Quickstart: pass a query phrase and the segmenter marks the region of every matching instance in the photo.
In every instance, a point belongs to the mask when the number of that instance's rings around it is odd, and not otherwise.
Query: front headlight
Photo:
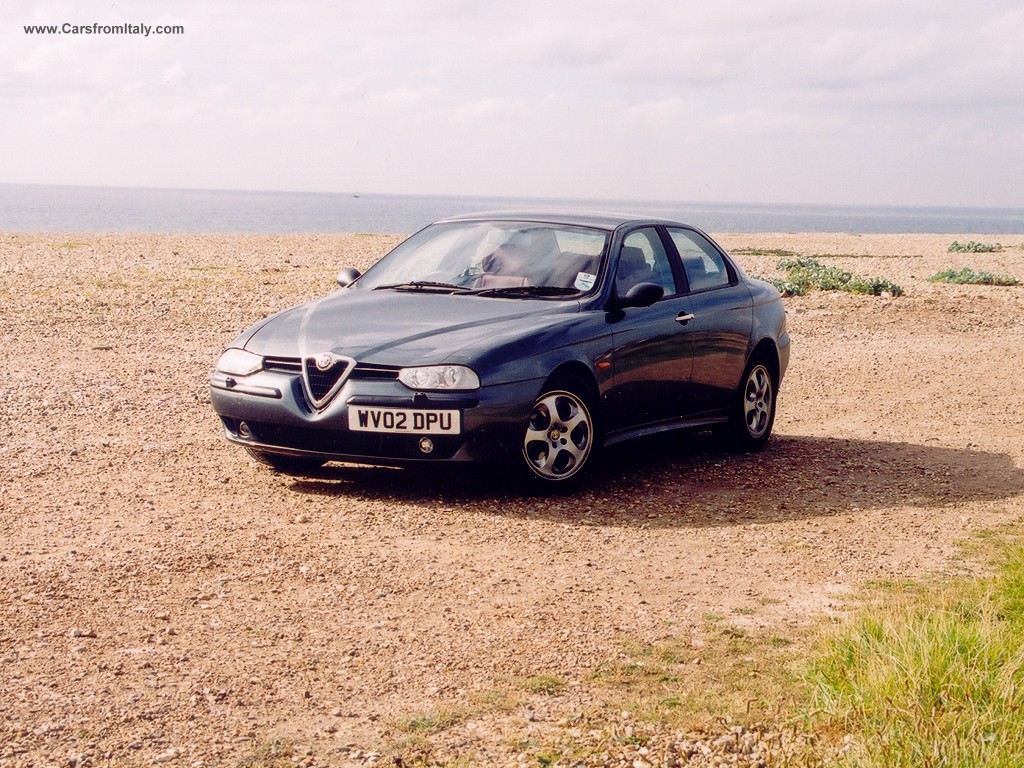
[[[417,390],[474,390],[480,387],[479,378],[475,372],[467,367],[459,365],[441,365],[435,366],[412,367],[400,369],[398,380],[409,388]]]
[[[237,376],[248,376],[262,369],[263,365],[263,358],[256,354],[239,348],[229,348],[221,355],[216,364],[216,369],[226,374]]]

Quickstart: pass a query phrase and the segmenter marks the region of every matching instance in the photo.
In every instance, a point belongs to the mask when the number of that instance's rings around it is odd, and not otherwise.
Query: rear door
[[[753,312],[750,292],[726,257],[711,241],[694,229],[668,227],[669,238],[682,264],[686,277],[689,306],[693,319],[685,326],[691,343],[692,365],[688,392],[691,414],[699,416],[712,415],[728,409],[742,377],[751,336]]]

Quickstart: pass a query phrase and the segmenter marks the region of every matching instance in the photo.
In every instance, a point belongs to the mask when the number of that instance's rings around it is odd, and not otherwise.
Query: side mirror
[[[343,267],[338,273],[336,277],[337,284],[342,287],[346,287],[357,279],[361,274],[359,270],[352,267]]]
[[[618,308],[623,309],[629,307],[647,307],[652,305],[661,299],[664,295],[664,288],[657,284],[649,282],[642,282],[631,287],[623,297],[619,297],[617,304]]]

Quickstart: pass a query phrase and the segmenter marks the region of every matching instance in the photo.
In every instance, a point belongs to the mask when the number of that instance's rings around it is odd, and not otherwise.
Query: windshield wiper
[[[470,292],[473,290],[466,287],[444,282],[426,281],[411,281],[408,282],[376,286],[373,290],[383,290],[387,289],[396,290],[416,291],[420,290],[425,291],[456,292]]]
[[[542,297],[551,297],[575,295],[579,293],[578,289],[561,286],[509,286],[505,287],[486,288],[475,291],[476,296],[496,296],[500,297],[513,296]]]

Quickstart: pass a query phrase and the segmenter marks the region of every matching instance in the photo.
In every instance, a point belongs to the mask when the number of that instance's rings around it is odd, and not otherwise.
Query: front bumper
[[[396,464],[450,461],[461,462],[497,460],[515,449],[542,383],[540,379],[483,387],[471,392],[413,392],[395,380],[349,379],[329,404],[319,411],[310,407],[304,395],[300,376],[265,370],[246,377],[232,377],[216,371],[210,381],[212,406],[220,417],[229,441],[252,449],[285,455],[315,457],[327,460],[372,464]],[[462,428],[459,435],[354,431],[349,428],[349,407],[358,406],[460,411]]]

